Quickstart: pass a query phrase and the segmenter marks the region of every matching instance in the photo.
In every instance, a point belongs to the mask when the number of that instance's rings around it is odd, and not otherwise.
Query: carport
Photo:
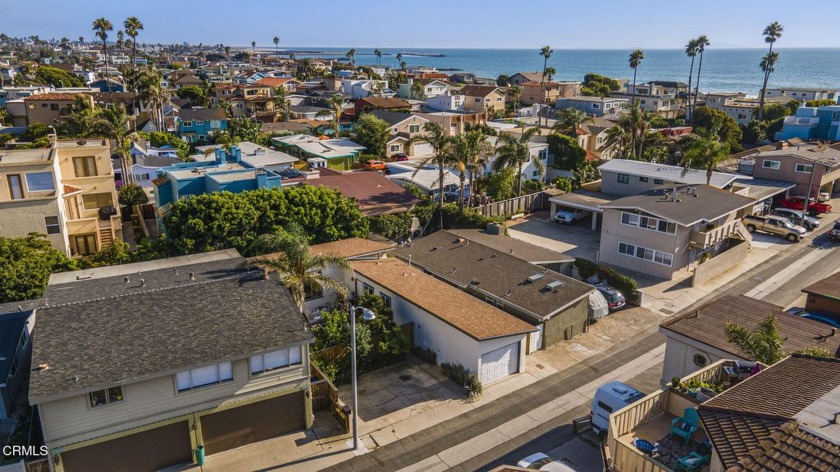
[[[786,195],[789,190],[793,188],[797,184],[786,182],[746,177],[739,177],[733,184],[733,190],[737,193],[747,196],[755,200],[755,204],[752,210],[752,214],[764,214],[770,207],[774,200],[781,196]]]
[[[591,228],[593,232],[597,230],[598,215],[603,213],[601,206],[621,197],[589,190],[580,189],[569,193],[550,198],[551,208],[551,216],[553,217],[556,213],[558,206],[578,209],[591,212],[592,216]]]

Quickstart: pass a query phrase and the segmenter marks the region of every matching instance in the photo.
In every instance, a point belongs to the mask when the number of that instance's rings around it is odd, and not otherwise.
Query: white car
[[[543,453],[535,453],[519,461],[516,466],[520,467],[535,470],[550,472],[576,472],[573,468]]]
[[[573,224],[589,215],[589,212],[582,210],[576,209],[572,211],[567,211],[561,210],[556,212],[554,216],[554,220],[559,223],[564,224]]]

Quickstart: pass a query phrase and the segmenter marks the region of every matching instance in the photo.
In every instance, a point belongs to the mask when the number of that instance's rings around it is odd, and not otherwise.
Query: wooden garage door
[[[278,436],[282,434],[305,428],[304,392],[297,392],[208,415],[202,416],[201,421],[205,450],[208,455]]]
[[[86,447],[65,452],[61,456],[66,472],[111,471],[116,472],[148,472],[179,464],[192,462],[192,454],[188,423],[184,421],[178,423],[123,437]]]
[[[479,380],[484,384],[494,381],[517,372],[519,367],[519,342],[511,344],[487,353],[481,356],[481,366],[479,376]]]

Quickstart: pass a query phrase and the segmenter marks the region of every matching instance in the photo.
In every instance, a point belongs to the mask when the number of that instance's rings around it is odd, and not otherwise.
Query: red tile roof
[[[67,196],[67,195],[79,192],[83,190],[80,188],[64,184],[63,187],[63,196]]]
[[[285,84],[294,79],[286,78],[266,77],[256,82],[256,84],[261,85],[265,85],[273,87],[277,87]]]

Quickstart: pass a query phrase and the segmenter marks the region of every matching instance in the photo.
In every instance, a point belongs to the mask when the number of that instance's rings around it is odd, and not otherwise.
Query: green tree
[[[816,107],[836,105],[838,103],[834,100],[826,99],[819,100],[810,100],[805,102],[805,106],[810,107]]]
[[[452,154],[451,160],[459,172],[459,182],[458,203],[459,209],[463,214],[464,210],[464,204],[465,184],[468,177],[472,183],[475,174],[482,172],[487,159],[495,153],[494,147],[488,142],[485,134],[479,129],[471,129],[465,133],[454,137],[451,142],[450,150]],[[469,194],[472,196],[475,185]]]
[[[354,139],[357,143],[363,146],[367,149],[366,153],[374,155],[380,158],[385,155],[386,145],[390,137],[390,129],[388,123],[369,113],[363,113],[356,122],[353,129]]]
[[[451,137],[447,136],[440,125],[431,121],[424,124],[424,135],[412,137],[410,142],[415,143],[419,142],[428,143],[432,148],[434,154],[421,160],[421,164],[418,168],[418,172],[423,167],[430,164],[436,165],[439,173],[438,184],[438,196],[440,203],[440,229],[443,229],[443,214],[445,166],[454,162],[454,160],[451,148],[453,142]],[[417,171],[413,172],[416,176]]]
[[[580,147],[578,143],[574,138],[558,133],[552,133],[547,138],[548,147],[549,153],[554,156],[555,163],[560,169],[567,170],[573,170],[579,167],[585,161],[586,155],[586,151]]]
[[[763,30],[764,41],[769,44],[768,54],[763,57],[760,63],[760,67],[764,73],[762,89],[760,90],[759,99],[758,119],[761,120],[763,118],[765,97],[766,90],[770,75],[774,70],[774,66],[778,59],[779,55],[773,52],[773,44],[782,36],[784,29],[780,23],[774,21]]]
[[[410,234],[411,223],[412,215],[406,211],[402,213],[381,215],[375,216],[370,218],[370,231],[391,240],[400,241],[406,239]]]
[[[207,95],[207,91],[202,87],[195,85],[188,86],[185,86],[177,90],[176,94],[180,98],[190,100],[192,104],[199,106],[207,106],[209,99]]]
[[[348,292],[346,287],[337,280],[322,273],[323,269],[330,267],[341,269],[350,269],[349,263],[344,259],[333,254],[312,254],[306,236],[294,225],[288,225],[289,230],[259,235],[248,248],[248,253],[258,255],[250,260],[250,264],[276,272],[281,283],[289,289],[296,304],[303,312],[306,294],[330,289],[346,297]]]
[[[345,52],[345,56],[351,63],[351,65],[355,67],[355,60],[356,50],[352,48],[346,53]]]
[[[77,269],[77,263],[62,252],[52,247],[45,235],[32,233],[25,237],[13,238],[0,237],[0,303],[4,303],[37,298],[41,297],[46,286],[51,273]]]
[[[509,101],[512,105],[512,110],[515,115],[519,107],[519,99],[523,91],[522,87],[516,85],[512,85],[507,88],[507,94]]]
[[[101,16],[93,22],[93,31],[96,31],[95,35],[102,41],[106,79],[108,77],[108,58],[107,45],[108,31],[113,31],[113,26],[110,21]],[[113,95],[111,89],[109,86],[109,94]]]
[[[510,77],[505,74],[501,74],[497,77],[496,82],[497,86],[501,87],[505,87],[509,86],[509,81]]]
[[[556,116],[557,120],[552,130],[561,132],[573,137],[577,137],[578,135],[577,129],[583,124],[592,122],[593,118],[582,111],[575,108],[567,108],[556,111]]]
[[[133,261],[131,250],[128,244],[120,240],[115,240],[111,245],[103,247],[95,253],[83,259],[84,263],[92,267],[98,267],[125,264]]]
[[[556,177],[552,182],[555,188],[564,192],[567,193],[571,192],[573,187],[572,182],[568,179],[564,177]]]
[[[540,159],[532,159],[529,143],[532,137],[540,133],[539,128],[535,127],[526,129],[522,126],[520,135],[518,138],[510,134],[504,133],[498,136],[497,146],[498,156],[493,163],[493,169],[497,172],[505,168],[515,168],[517,173],[518,182],[517,191],[517,195],[521,195],[522,185],[522,168],[528,163],[533,162],[535,166],[541,174],[544,174],[544,168]]]
[[[542,73],[541,82],[541,94],[540,103],[543,103],[545,98],[545,84],[547,72],[547,63],[548,59],[552,56],[553,50],[550,46],[546,45],[540,49],[539,55],[543,57],[544,61],[544,65]],[[537,127],[541,126],[541,120],[542,112],[538,116],[538,120]]]
[[[40,123],[33,123],[27,127],[25,131],[20,135],[20,141],[25,142],[34,142],[41,138],[46,138],[50,132],[49,128],[46,124]]]
[[[784,358],[783,340],[780,333],[778,321],[775,314],[771,314],[766,319],[762,320],[756,330],[751,330],[744,326],[732,323],[726,324],[725,333],[726,339],[737,347],[745,357],[768,365],[772,365]]]
[[[609,96],[611,92],[619,90],[621,88],[619,83],[614,79],[595,73],[590,73],[585,75],[581,91],[582,95],[589,96],[594,96],[605,97]]]
[[[189,144],[170,133],[164,132],[153,132],[149,134],[149,140],[152,147],[161,147],[168,146],[177,150],[178,157],[182,159],[187,159],[189,152]]]
[[[699,46],[697,39],[690,39],[685,48],[685,52],[687,56],[691,58],[690,72],[689,77],[687,93],[686,112],[687,116],[691,118],[692,92],[692,85],[694,65],[695,59],[697,55]]]
[[[700,35],[696,40],[699,55],[700,55],[698,66],[697,78],[695,86],[695,91],[693,104],[692,109],[696,108],[698,95],[699,95],[699,86],[705,47],[711,44],[708,39],[705,35]]]
[[[374,49],[374,54],[377,58],[377,66],[379,66],[381,62],[382,51],[378,49]]]
[[[333,136],[336,138],[340,137],[340,119],[344,109],[344,97],[340,95],[332,95],[327,100],[328,109],[322,110],[316,113],[316,117],[327,116],[331,117],[333,126]]]
[[[273,89],[273,98],[274,110],[281,121],[288,121],[291,112],[290,107],[290,103],[286,95],[286,88],[282,85]]]
[[[516,183],[516,171],[512,168],[505,168],[498,172],[483,176],[477,183],[479,184],[481,191],[494,201],[504,200],[511,197],[513,194]]]
[[[644,54],[642,50],[637,49],[630,53],[628,60],[630,66],[633,70],[633,91],[631,101],[631,108],[636,106],[635,95],[636,97],[636,82],[637,70],[641,63],[644,58]]]
[[[38,68],[35,74],[35,80],[39,83],[52,85],[55,87],[82,87],[85,85],[81,78],[75,75],[54,67],[42,66]]]
[[[711,180],[713,173],[721,162],[727,159],[729,152],[729,145],[722,142],[717,128],[707,129],[702,128],[698,130],[696,135],[688,137],[683,146],[682,164],[684,168],[683,174],[690,169],[702,169],[706,171],[707,185],[710,185]]]
[[[135,183],[129,183],[119,188],[118,193],[118,201],[120,205],[129,207],[130,208],[137,205],[148,203],[148,197],[143,188]]]
[[[277,36],[276,36],[274,37],[273,38],[273,42],[275,45],[275,56],[279,55],[278,54],[278,47],[280,40],[281,39]]]
[[[740,127],[734,119],[728,116],[725,112],[707,107],[699,107],[694,111],[693,122],[695,132],[699,132],[699,128],[709,130],[716,129],[721,141],[729,145],[729,150],[734,153],[742,150],[742,132]]]
[[[124,20],[123,26],[125,30],[125,34],[132,38],[131,43],[132,55],[130,80],[128,81],[131,85],[130,89],[135,93],[135,108],[138,108],[137,104],[138,82],[138,75],[136,58],[137,54],[137,44],[136,39],[140,31],[144,29],[143,23],[136,16],[132,16]]]
[[[92,123],[93,128],[96,132],[109,138],[114,142],[117,153],[120,157],[122,172],[125,182],[132,182],[132,176],[130,170],[131,165],[129,151],[130,141],[136,140],[139,137],[134,133],[130,133],[128,126],[128,118],[124,105],[118,104],[117,106],[105,108],[98,108],[95,113]]]

